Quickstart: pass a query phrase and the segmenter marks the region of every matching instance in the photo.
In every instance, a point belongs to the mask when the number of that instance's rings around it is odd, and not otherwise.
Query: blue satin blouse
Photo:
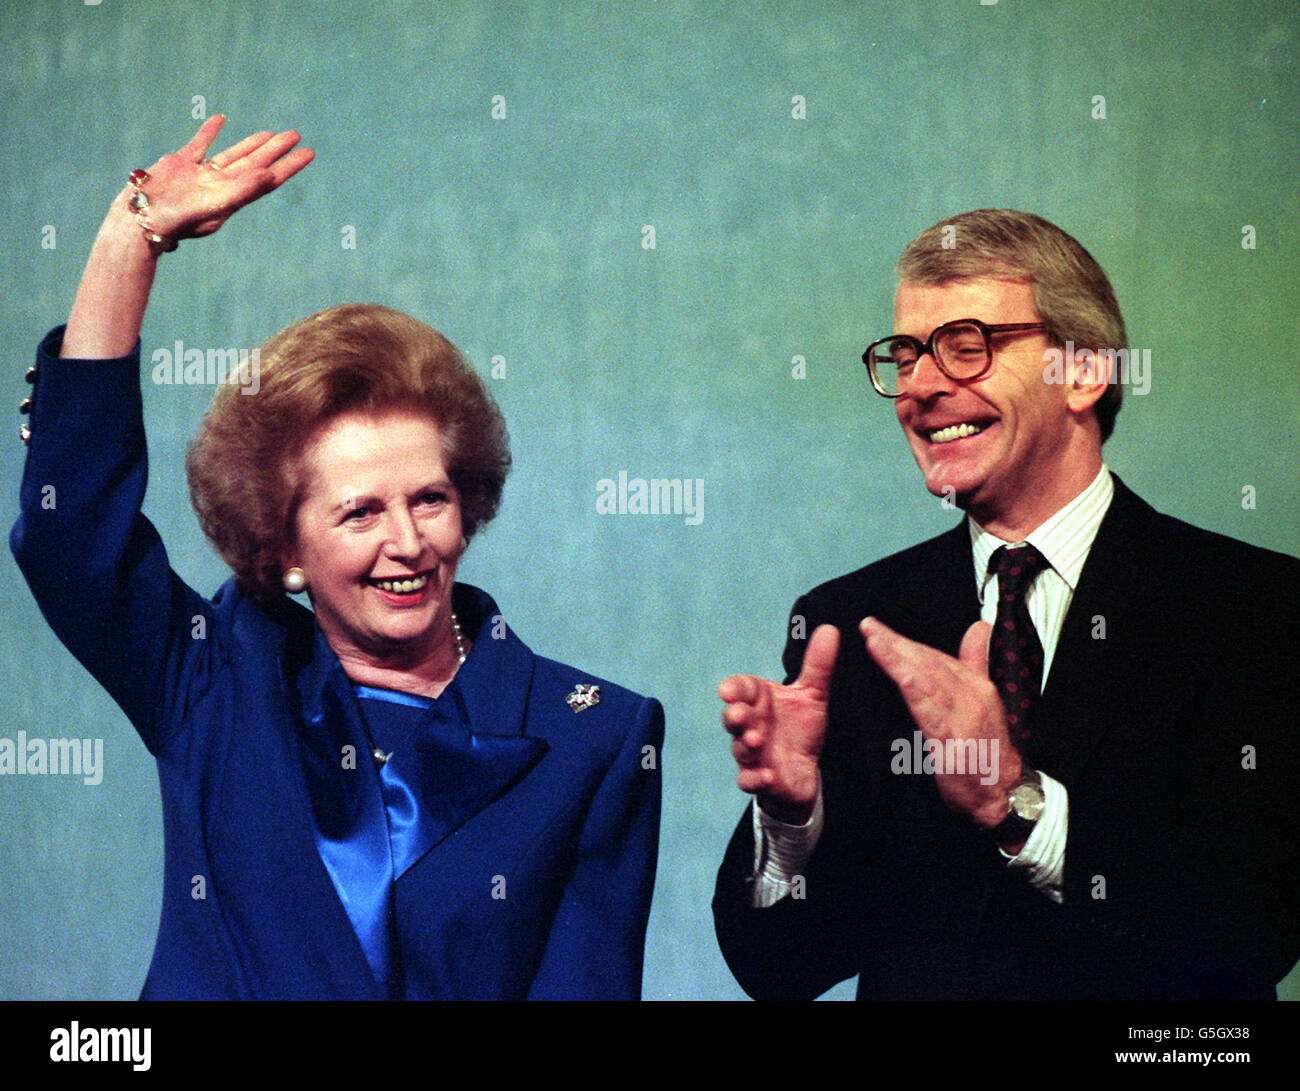
[[[484,807],[507,792],[523,776],[545,747],[533,741],[478,733],[468,711],[466,691],[476,692],[475,708],[489,707],[495,676],[493,661],[498,641],[475,639],[484,618],[460,618],[474,645],[452,681],[436,699],[361,685],[352,685],[370,746],[363,752],[343,756],[345,770],[350,756],[361,778],[377,769],[382,799],[382,822],[374,807],[356,806],[357,801],[336,798],[349,782],[347,778],[309,776],[319,853],[344,905],[373,972],[391,999],[401,999],[407,991],[394,907],[393,884],[424,855]],[[539,747],[521,764],[520,744]]]

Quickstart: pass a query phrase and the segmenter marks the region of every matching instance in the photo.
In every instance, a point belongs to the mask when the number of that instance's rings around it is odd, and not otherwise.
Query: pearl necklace
[[[458,667],[464,664],[467,657],[463,635],[456,615],[453,610],[451,617],[454,637],[458,659]],[[380,748],[376,748],[371,752],[377,768],[382,769],[391,757],[392,753],[386,754]]]
[[[463,665],[467,657],[462,632],[455,613],[453,610],[451,617],[453,632],[458,658],[458,665]]]

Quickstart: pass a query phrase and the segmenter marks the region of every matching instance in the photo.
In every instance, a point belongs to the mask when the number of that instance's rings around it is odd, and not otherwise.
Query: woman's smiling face
[[[335,417],[310,438],[302,458],[306,489],[296,517],[296,541],[284,557],[284,567],[302,567],[320,628],[339,658],[399,669],[428,658],[443,641],[452,642],[451,589],[464,545],[460,499],[446,469],[441,431],[431,418],[415,411],[400,409],[375,414],[354,412]]]

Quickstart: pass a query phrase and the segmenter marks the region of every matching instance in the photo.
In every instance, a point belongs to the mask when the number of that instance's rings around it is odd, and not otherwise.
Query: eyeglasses
[[[873,342],[862,355],[872,383],[878,393],[888,398],[895,398],[906,392],[914,368],[922,355],[930,354],[943,374],[956,382],[971,382],[986,374],[992,363],[992,335],[1046,329],[1045,323],[986,324],[976,319],[969,318],[949,322],[937,327],[924,343],[909,335],[895,335]]]

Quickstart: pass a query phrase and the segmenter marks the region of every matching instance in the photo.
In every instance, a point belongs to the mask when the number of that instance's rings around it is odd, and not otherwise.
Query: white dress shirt
[[[1030,585],[1025,602],[1044,651],[1042,687],[1045,691],[1061,630],[1086,560],[1115,490],[1110,472],[1104,464],[1090,486],[1033,531],[1024,542],[1008,544],[969,519],[975,584],[980,598],[982,620],[994,624],[998,597],[988,562],[997,547],[1033,544],[1050,563]],[[764,813],[755,800],[752,806],[755,853],[752,905],[765,908],[788,895],[821,836],[824,819],[820,792],[811,817],[803,826],[788,825]],[[1044,811],[1020,853],[1013,857],[1003,852],[1009,868],[1022,872],[1034,887],[1060,904],[1068,822],[1068,793],[1063,785],[1043,773]]]

